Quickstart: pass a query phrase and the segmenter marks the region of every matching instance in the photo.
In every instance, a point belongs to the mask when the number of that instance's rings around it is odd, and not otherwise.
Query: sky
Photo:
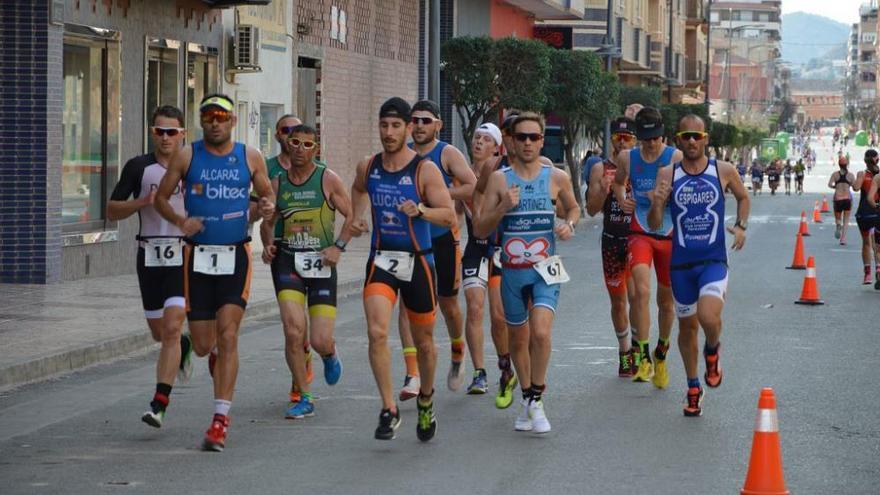
[[[863,3],[867,3],[867,0],[782,0],[782,14],[786,14],[800,11],[820,15],[845,23],[849,25],[858,21],[859,17],[859,8]]]

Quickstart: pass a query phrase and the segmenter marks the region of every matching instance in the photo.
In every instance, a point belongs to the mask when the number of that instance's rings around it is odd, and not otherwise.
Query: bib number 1
[[[236,246],[232,245],[199,245],[194,247],[194,262],[193,267],[194,271],[208,275],[232,275],[235,271]]]
[[[559,284],[569,282],[570,278],[563,265],[561,259],[558,255],[554,255],[540,262],[533,265],[534,269],[539,273],[545,282],[549,285]]]
[[[389,273],[399,280],[406,282],[410,282],[412,278],[415,257],[413,253],[396,251],[377,251],[374,258],[374,262],[377,267]]]

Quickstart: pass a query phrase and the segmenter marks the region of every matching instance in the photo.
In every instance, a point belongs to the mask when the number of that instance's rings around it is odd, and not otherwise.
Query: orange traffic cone
[[[813,214],[813,219],[812,219],[814,223],[822,223],[822,221],[820,213],[819,203],[817,200],[814,205]]]
[[[758,414],[756,419],[753,437],[753,442],[747,475],[740,495],[789,495],[784,479],[775,395],[772,388],[762,388],[758,404]]]
[[[807,262],[806,272],[800,299],[794,302],[797,304],[808,305],[823,305],[825,302],[820,299],[817,281],[814,257],[810,256]]]
[[[803,236],[806,237],[810,236],[810,232],[809,234],[805,210],[802,210],[799,231],[798,233]]]
[[[785,267],[788,269],[793,269],[802,270],[806,269],[806,265],[804,259],[804,253],[803,238],[802,234],[798,233],[797,238],[793,260],[791,266]]]
[[[827,196],[823,195],[822,205],[821,206],[820,213],[827,214],[831,213],[827,200]]]

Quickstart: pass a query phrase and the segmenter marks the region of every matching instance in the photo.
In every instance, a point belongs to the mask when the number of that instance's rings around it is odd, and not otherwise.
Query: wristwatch
[[[424,203],[419,203],[417,206],[418,210],[418,214],[417,217],[422,217],[424,214],[426,210]]]
[[[567,224],[570,228],[573,234],[574,233],[575,233],[576,228],[575,227],[575,222],[569,221],[568,220]]]
[[[747,221],[737,220],[735,224],[734,223],[734,227],[738,227],[745,231],[747,230]]]
[[[342,239],[337,239],[334,243],[333,245],[339,249],[340,251],[345,252],[347,244],[347,243],[341,240]]]

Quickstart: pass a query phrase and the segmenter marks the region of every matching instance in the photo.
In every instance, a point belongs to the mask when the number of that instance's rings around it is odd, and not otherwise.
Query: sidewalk
[[[80,280],[51,285],[0,285],[0,390],[77,369],[155,346],[144,319],[136,274]],[[342,298],[360,293],[363,282],[364,267],[369,251],[369,235],[352,241],[338,268],[338,295]],[[245,316],[246,320],[278,312],[269,267],[263,263],[258,252],[254,258],[250,300]]]

